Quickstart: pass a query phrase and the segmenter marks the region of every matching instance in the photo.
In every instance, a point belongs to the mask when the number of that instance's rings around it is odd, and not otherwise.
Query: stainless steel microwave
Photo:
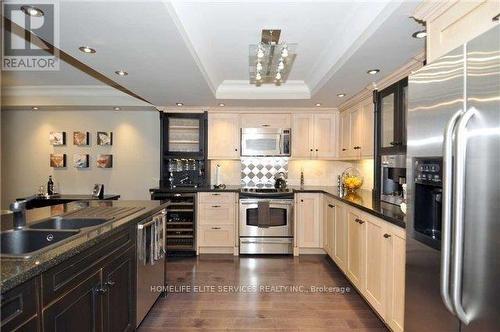
[[[291,152],[291,129],[275,128],[241,128],[241,156],[290,156]]]

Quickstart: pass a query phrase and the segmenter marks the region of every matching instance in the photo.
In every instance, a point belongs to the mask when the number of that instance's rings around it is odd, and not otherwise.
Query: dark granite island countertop
[[[48,250],[27,259],[19,258],[10,258],[0,257],[1,269],[0,292],[3,293],[58,264],[67,259],[105,240],[110,236],[123,229],[132,223],[136,223],[154,214],[167,206],[158,201],[119,201],[111,200],[109,201],[80,201],[29,210],[27,212],[27,225],[33,224],[47,218],[61,215],[73,212],[88,207],[99,207],[103,206],[112,207],[136,208],[133,213],[122,218],[121,217],[94,228],[82,229],[79,233],[68,240]],[[5,214],[1,216],[1,227],[2,231],[12,229],[12,214]]]
[[[290,186],[289,188],[294,192],[305,193],[309,192],[314,193],[323,193],[361,210],[392,223],[400,227],[405,228],[406,226],[406,215],[401,211],[400,207],[389,203],[383,202],[375,198],[371,190],[365,190],[361,189],[356,191],[356,193],[342,195],[339,191],[339,188],[335,186],[305,186],[301,188],[300,186]]]

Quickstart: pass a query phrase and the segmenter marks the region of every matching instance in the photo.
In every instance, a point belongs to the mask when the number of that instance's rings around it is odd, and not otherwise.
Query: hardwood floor
[[[349,283],[340,270],[325,255],[304,255],[299,257],[283,256],[246,256],[236,257],[228,255],[203,255],[198,257],[180,258],[169,258],[167,265],[168,284],[177,288],[166,297],[159,299],[141,325],[139,331],[145,332],[164,331],[323,331],[387,331],[384,325]],[[337,292],[306,292],[311,286],[339,288]],[[254,285],[247,292],[229,291],[229,286],[243,286]],[[279,286],[296,286],[293,290],[283,288],[278,292]],[[191,286],[190,291],[182,290],[180,286]],[[266,289],[265,286],[276,287]]]

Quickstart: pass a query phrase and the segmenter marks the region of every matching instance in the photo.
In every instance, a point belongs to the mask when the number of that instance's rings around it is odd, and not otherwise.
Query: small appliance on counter
[[[95,184],[92,193],[92,197],[94,198],[103,199],[104,197],[104,184]]]
[[[283,190],[287,188],[287,184],[284,172],[279,172],[274,176],[275,182],[274,187],[279,190]]]

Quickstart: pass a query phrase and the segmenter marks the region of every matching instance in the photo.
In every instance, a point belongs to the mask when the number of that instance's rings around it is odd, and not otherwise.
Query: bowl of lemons
[[[363,178],[359,171],[355,168],[351,167],[345,170],[342,174],[342,181],[345,188],[349,193],[353,193],[360,188],[363,184]]]

